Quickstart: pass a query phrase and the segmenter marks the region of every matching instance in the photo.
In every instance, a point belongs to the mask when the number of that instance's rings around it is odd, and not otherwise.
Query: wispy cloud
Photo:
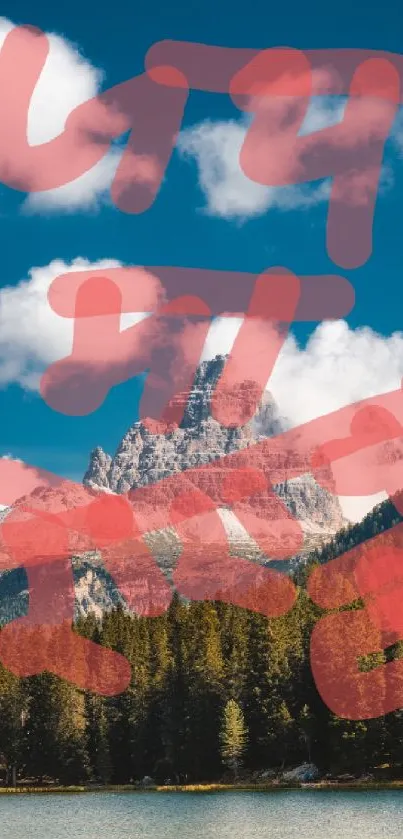
[[[284,211],[308,208],[329,200],[331,179],[282,187],[267,187],[250,180],[243,172],[240,163],[240,154],[250,122],[246,115],[238,120],[215,121],[205,120],[186,129],[179,135],[177,146],[180,155],[183,159],[196,165],[198,182],[205,201],[203,209],[207,214],[229,220],[245,220],[262,215],[270,209]],[[340,96],[317,96],[312,98],[300,130],[300,136],[311,134],[336,124],[342,120],[347,99]],[[356,101],[356,120],[357,130],[338,141],[348,143],[350,137],[355,141],[365,142],[366,137],[376,130],[377,109],[382,108],[382,104]],[[338,196],[339,200],[347,200],[361,203],[366,200],[367,188],[366,176],[364,172],[348,179],[344,193]],[[286,174],[294,163],[283,150],[280,133],[272,165]],[[403,117],[399,114],[394,127],[392,137],[395,149],[403,151]],[[381,171],[380,191],[385,192],[393,185],[393,170],[387,161]],[[371,118],[367,117],[370,108],[373,112]]]
[[[67,214],[81,212],[96,212],[103,204],[111,204],[110,193],[110,188],[120,161],[122,152],[118,147],[114,147],[93,167],[80,177],[69,183],[51,190],[30,193],[23,203],[22,210],[24,214],[29,215],[40,213],[45,215],[57,212]]]
[[[27,279],[23,280],[15,286],[6,286],[0,289],[0,387],[4,387],[11,383],[17,383],[27,390],[37,391],[40,377],[48,365],[71,352],[73,329],[73,320],[58,316],[50,307],[47,296],[49,287],[53,279],[60,274],[75,271],[119,267],[120,262],[107,258],[94,263],[79,257],[70,263],[55,259],[47,266],[31,268]]]
[[[396,332],[388,336],[382,336],[366,326],[352,330],[344,320],[323,322],[314,331],[305,347],[300,347],[291,333],[286,340],[276,362],[268,387],[278,405],[280,414],[288,418],[291,428],[360,400],[400,388],[403,375],[403,332]],[[204,358],[214,357],[218,353],[226,353],[230,351],[242,321],[235,318],[217,318],[211,328],[205,345]],[[345,515],[354,520],[362,518],[372,507],[386,496],[380,495],[341,499]],[[262,331],[262,347],[268,349],[263,339],[270,340],[269,333],[263,321],[256,321],[256,328]]]
[[[247,120],[214,122],[207,120],[181,132],[178,141],[178,150],[184,159],[193,160],[197,165],[198,181],[206,203],[204,208],[209,215],[216,216],[227,219],[244,219],[264,214],[270,208],[285,210],[312,206],[328,198],[330,186],[329,181],[323,181],[313,187],[307,185],[276,188],[262,186],[252,181],[243,173],[238,159],[247,129]]]

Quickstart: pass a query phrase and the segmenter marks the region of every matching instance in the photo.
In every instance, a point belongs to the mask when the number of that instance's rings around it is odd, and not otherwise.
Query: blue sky
[[[281,212],[275,206],[242,220],[215,212],[206,213],[206,192],[200,185],[200,158],[195,154],[186,157],[178,152],[173,155],[163,186],[152,208],[141,216],[124,215],[107,200],[101,200],[95,209],[78,207],[75,212],[41,207],[27,212],[26,197],[4,187],[0,187],[1,288],[16,286],[32,277],[32,268],[45,269],[56,259],[68,264],[79,256],[93,263],[101,259],[113,259],[125,264],[183,265],[258,272],[270,265],[283,265],[300,274],[339,273],[326,256],[324,235],[327,210],[326,201]],[[166,38],[237,47],[263,48],[282,45],[304,48],[358,47],[400,52],[402,15],[399,1],[388,3],[286,4],[250,1],[246,4],[222,2],[152,3],[147,4],[70,2],[64,7],[54,3],[13,1],[2,5],[2,15],[14,23],[32,23],[47,32],[56,33],[79,50],[91,67],[102,70],[105,89],[142,71],[145,53],[154,42]],[[134,380],[115,388],[98,411],[87,417],[67,417],[51,411],[19,372],[4,375],[0,395],[1,426],[0,454],[10,453],[29,462],[79,479],[87,464],[89,451],[98,443],[112,453],[129,425],[136,419],[140,384]],[[367,337],[367,344],[358,343],[349,331],[336,340],[348,352],[367,354],[367,347],[372,347],[385,366],[399,356],[394,375],[403,374],[402,342],[389,336],[403,330],[401,203],[403,179],[403,150],[389,141],[385,155],[393,172],[393,182],[379,198],[375,219],[373,255],[366,265],[353,272],[344,272],[356,289],[356,306],[346,322],[351,331],[364,325],[385,338]],[[205,121],[225,124],[240,117],[227,97],[194,92],[187,106],[183,128],[191,131]],[[318,324],[309,324],[296,332],[302,349]],[[3,365],[14,355],[12,337],[2,343]],[[14,325],[24,331],[30,313],[24,306]],[[25,363],[34,339],[31,334],[19,352],[25,352]],[[380,360],[376,368],[376,382],[385,380]],[[305,366],[314,366],[315,354],[312,350]],[[346,396],[357,393],[352,386]]]

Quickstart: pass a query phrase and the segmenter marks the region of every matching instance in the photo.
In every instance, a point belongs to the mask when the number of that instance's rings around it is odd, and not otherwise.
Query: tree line
[[[14,784],[22,779],[41,784],[50,780],[64,785],[89,782],[122,784],[136,782],[149,775],[158,783],[178,783],[212,781],[260,770],[281,770],[307,761],[316,763],[323,773],[360,775],[386,764],[397,777],[403,772],[403,710],[375,719],[352,721],[336,717],[321,700],[312,677],[309,656],[309,643],[312,630],[321,613],[305,593],[303,579],[315,563],[326,561],[395,523],[396,510],[389,504],[382,505],[361,524],[345,530],[321,552],[313,556],[310,565],[299,577],[299,597],[291,613],[274,620],[222,602],[184,602],[175,596],[167,613],[158,618],[140,618],[118,607],[99,620],[91,613],[77,621],[76,631],[127,656],[132,666],[132,681],[125,692],[113,697],[104,697],[81,690],[47,672],[20,680],[0,667],[0,758],[4,783]]]

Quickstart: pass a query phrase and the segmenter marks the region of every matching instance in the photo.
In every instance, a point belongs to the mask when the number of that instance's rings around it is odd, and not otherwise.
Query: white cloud
[[[59,36],[48,32],[49,52],[42,71],[32,95],[28,116],[28,143],[36,145],[50,141],[56,137],[63,131],[67,118],[72,110],[98,93],[103,77],[103,72],[94,66],[82,56],[76,46]]]
[[[359,400],[400,387],[403,371],[403,332],[396,332],[389,336],[379,335],[367,326],[352,330],[344,320],[325,321],[316,327],[305,347],[300,347],[292,334],[288,336],[278,357],[270,382],[270,387],[282,413],[289,418],[293,426],[306,422]],[[219,353],[228,353],[242,322],[239,318],[216,318],[208,334],[203,357],[210,358]]]
[[[269,385],[281,413],[295,426],[359,400],[400,387],[403,376],[403,333],[397,332],[389,336],[379,335],[368,327],[351,330],[344,320],[324,322],[317,327],[305,347],[299,347],[293,335],[289,335],[276,362]],[[47,266],[32,268],[28,277],[16,286],[0,288],[0,388],[15,383],[27,390],[37,391],[41,375],[48,365],[71,352],[73,323],[71,319],[60,317],[51,310],[46,296],[51,282],[58,275],[73,271],[102,269],[121,266],[116,260],[104,259],[92,264],[87,260],[79,257],[69,264],[61,260],[55,260]],[[230,351],[242,320],[235,318],[216,318],[211,327],[205,345],[203,358]],[[353,518],[360,518],[379,500],[379,496],[360,499],[347,499],[344,505],[345,513]],[[125,313],[121,319],[121,329],[127,328],[144,316],[140,313]],[[267,331],[264,323],[256,321],[257,328]],[[267,349],[267,332],[266,343],[261,340],[262,354]]]
[[[205,211],[210,215],[230,220],[236,219],[243,220],[264,214],[268,209],[287,210],[308,208],[328,200],[330,193],[331,179],[282,187],[266,187],[251,180],[242,171],[239,160],[241,150],[250,122],[249,117],[244,116],[238,120],[215,121],[205,120],[182,131],[178,138],[177,147],[182,159],[196,162],[199,185],[205,200]],[[300,136],[310,134],[339,123],[342,119],[347,99],[343,96],[316,96],[311,98],[303,123],[299,132]],[[375,103],[372,116],[367,104],[358,102],[356,108],[356,120],[358,127],[376,132],[376,115],[382,104]],[[366,200],[366,179],[354,182],[354,192],[348,194],[349,200]],[[393,185],[393,174],[389,164],[382,168],[380,187],[383,192]],[[277,141],[278,166],[286,170],[291,163],[282,153],[281,134]],[[401,147],[403,149],[403,117],[401,123]]]
[[[47,297],[49,287],[53,279],[60,274],[76,271],[119,267],[120,263],[116,260],[106,259],[93,263],[79,257],[67,265],[63,260],[53,260],[48,266],[32,268],[27,279],[14,286],[7,286],[0,289],[0,386],[16,383],[28,390],[37,390],[41,375],[49,364],[69,354],[72,346],[73,321],[58,315],[51,310]]]
[[[397,332],[387,337],[378,334],[368,327],[352,330],[344,320],[324,322],[317,327],[304,348],[299,347],[294,337],[289,335],[279,355],[268,385],[278,405],[280,413],[289,419],[291,426],[295,426],[343,407],[356,401],[399,388],[403,377],[403,333]],[[204,358],[212,357],[217,353],[225,353],[230,350],[242,322],[237,318],[220,318],[213,323],[206,341]],[[356,521],[386,496],[380,494],[376,496],[359,497],[342,499],[345,514]]]
[[[208,214],[228,219],[241,219],[261,215],[272,207],[284,210],[311,206],[327,199],[329,195],[329,180],[321,181],[313,187],[306,185],[277,188],[265,187],[250,180],[242,171],[239,161],[240,152],[246,134],[247,124],[245,120],[213,122],[208,120],[181,132],[177,144],[180,154],[186,159],[194,159],[197,163],[199,184],[206,201],[206,210]]]
[[[96,211],[102,203],[110,203],[109,190],[121,158],[121,150],[115,147],[111,149],[97,164],[80,177],[69,183],[55,189],[30,193],[22,205],[24,214],[61,212],[68,213],[75,213],[79,211]]]
[[[72,44],[64,38],[54,33],[46,33],[49,43],[49,53],[32,95],[28,116],[27,137],[30,145],[38,145],[52,140],[63,131],[67,118],[73,109],[96,96],[99,92],[103,77],[103,71],[90,63],[80,52],[77,46]],[[115,145],[97,165],[80,177],[65,186],[28,195],[23,205],[23,211],[28,213],[57,211],[68,212],[83,210],[96,209],[100,202],[106,199],[121,156],[121,149]],[[3,45],[6,35],[15,27],[12,22],[4,18],[0,18],[0,50]]]

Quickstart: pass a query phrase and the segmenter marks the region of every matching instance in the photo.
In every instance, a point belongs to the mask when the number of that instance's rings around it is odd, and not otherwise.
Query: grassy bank
[[[143,788],[131,785],[85,786],[34,786],[0,787],[0,794],[72,794],[102,792],[120,793],[124,792],[181,793],[196,793],[241,792],[273,792],[281,790],[324,790],[351,791],[390,790],[403,789],[403,780],[357,782],[324,781],[313,783],[294,784],[278,782],[223,784],[218,783],[210,784],[200,784],[169,786],[156,786]]]
[[[184,792],[207,792],[244,791],[256,791],[271,792],[279,790],[294,790],[298,789],[321,790],[355,790],[388,789],[403,789],[403,780],[383,782],[352,782],[346,783],[326,781],[313,783],[296,783],[292,784],[279,782],[275,783],[267,783],[222,784],[196,785],[161,787],[157,787],[155,791]]]

